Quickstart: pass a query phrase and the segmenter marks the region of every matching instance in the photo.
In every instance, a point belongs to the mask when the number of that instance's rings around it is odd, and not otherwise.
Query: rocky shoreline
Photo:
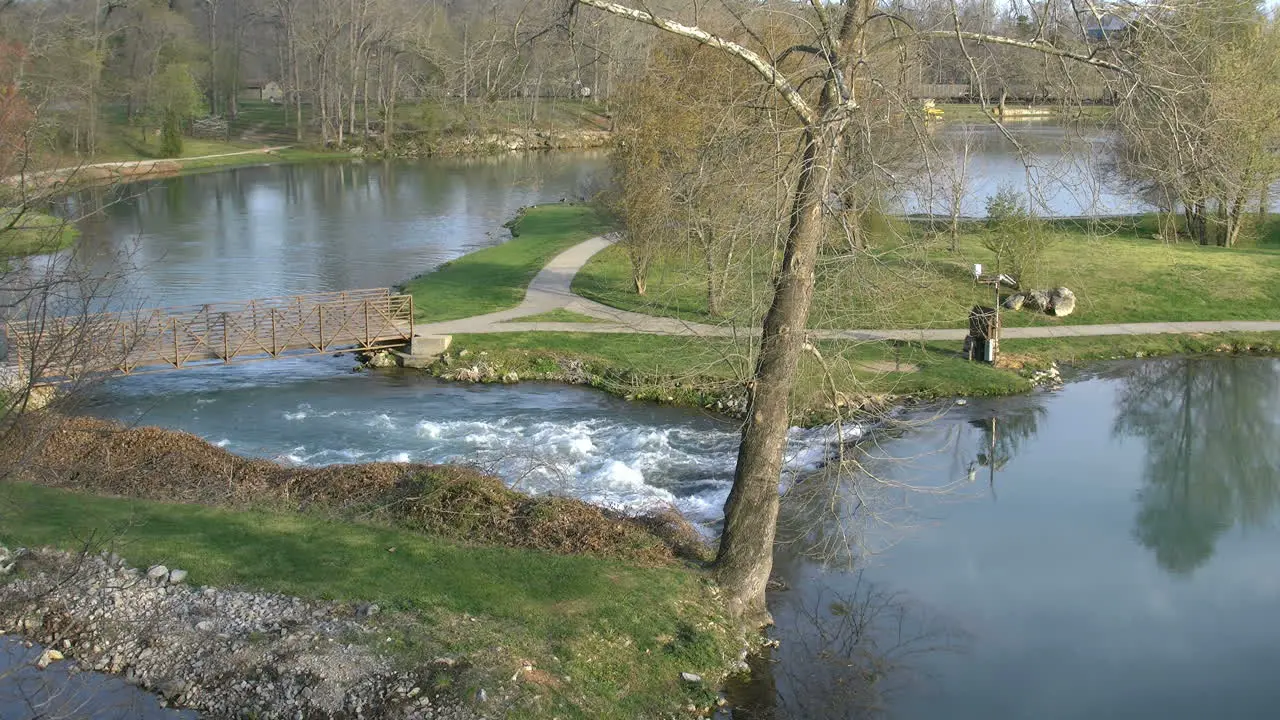
[[[452,659],[441,658],[420,668],[404,668],[373,648],[384,635],[377,606],[313,602],[281,595],[186,585],[184,572],[157,566],[145,571],[130,567],[112,553],[88,555],[46,549],[10,552],[0,545],[0,634],[14,634],[48,648],[40,658],[46,664],[65,658],[80,670],[110,673],[162,697],[164,704],[197,710],[203,718],[381,718],[411,720],[468,720],[479,716],[450,698],[432,695],[431,688],[447,685],[458,668]]]
[[[498,133],[398,140],[390,151],[385,154],[397,157],[421,157],[494,154],[507,152],[581,150],[607,147],[612,141],[613,133],[607,130],[566,130],[554,131],[532,130],[513,130]]]

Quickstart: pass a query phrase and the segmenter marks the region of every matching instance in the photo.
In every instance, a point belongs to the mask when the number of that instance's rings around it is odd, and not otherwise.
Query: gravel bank
[[[292,597],[185,585],[185,573],[160,566],[144,570],[129,567],[113,555],[86,556],[51,550],[9,552],[0,546],[0,633],[12,633],[57,650],[80,669],[118,674],[138,686],[157,693],[171,706],[196,709],[203,718],[363,718],[463,720],[479,716],[445,699],[428,697],[438,674],[455,671],[446,658],[429,667],[407,671],[369,648],[377,644],[376,607],[311,602]]]

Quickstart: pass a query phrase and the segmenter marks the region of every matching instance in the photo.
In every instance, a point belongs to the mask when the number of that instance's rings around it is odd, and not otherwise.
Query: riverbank
[[[79,235],[79,231],[72,225],[61,219],[27,209],[0,207],[0,263],[7,259],[56,252],[73,244]]]
[[[148,428],[126,430],[101,420],[48,418],[58,425],[38,432],[47,442],[22,476],[0,486],[0,544],[114,551],[137,568],[161,564],[190,571],[186,583],[219,588],[235,587],[299,597],[326,618],[359,619],[363,642],[343,641],[377,659],[370,667],[389,669],[439,704],[487,717],[674,717],[714,703],[714,687],[737,660],[745,639],[721,617],[708,579],[699,568],[707,552],[696,532],[674,516],[631,518],[570,499],[523,496],[495,479],[462,468],[392,464],[297,468],[237,457],[187,434]],[[176,616],[164,615],[164,624],[203,622],[185,611],[188,593],[177,591]],[[284,636],[233,637],[271,656]],[[75,641],[68,655],[96,667],[105,655]],[[683,671],[704,677],[694,684],[680,679]],[[368,618],[370,602],[384,611]]]
[[[598,105],[588,101],[544,101],[540,112],[531,114],[529,103],[504,101],[464,103],[458,100],[425,100],[398,108],[398,124],[390,147],[384,147],[382,134],[357,140],[354,135],[341,145],[330,144],[308,123],[299,134],[293,108],[262,101],[242,101],[237,117],[226,122],[225,136],[183,137],[183,153],[177,157],[162,157],[157,137],[144,136],[141,129],[127,123],[122,115],[110,114],[100,137],[96,154],[87,158],[52,155],[31,158],[26,174],[3,179],[2,184],[73,185],[139,181],[251,165],[374,157],[420,158],[461,155],[489,155],[509,152],[575,150],[605,147],[612,141],[611,119]]]
[[[418,668],[398,667],[377,645],[386,631],[371,606],[307,601],[284,595],[188,585],[186,570],[158,565],[147,568],[130,567],[112,551],[92,552],[44,549],[11,551],[0,545],[0,555],[12,558],[11,581],[0,580],[0,634],[20,636],[47,648],[32,661],[39,670],[66,658],[82,671],[119,675],[140,689],[156,694],[162,704],[198,710],[206,718],[285,717],[475,718],[479,716],[438,691],[462,675],[459,667],[443,662]],[[86,701],[102,711],[111,707],[102,697],[74,698],[53,674],[56,668],[26,679],[27,688],[39,682],[44,705],[57,717]]]

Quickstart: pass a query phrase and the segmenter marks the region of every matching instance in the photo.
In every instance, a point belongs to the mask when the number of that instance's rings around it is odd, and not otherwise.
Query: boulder
[[[167,579],[169,573],[169,569],[163,565],[154,565],[147,572],[148,579],[157,580]]]
[[[1065,287],[1058,287],[1049,292],[1049,305],[1047,309],[1050,314],[1059,317],[1070,315],[1074,310],[1076,303],[1076,298],[1073,292]]]
[[[1041,290],[1031,290],[1026,293],[1024,301],[1023,307],[1030,310],[1037,311],[1044,311],[1048,309],[1050,304],[1049,294]]]
[[[1016,293],[1006,297],[1002,304],[1005,309],[1016,311],[1022,308],[1026,300],[1026,296],[1021,293]]]
[[[61,652],[55,649],[45,649],[36,661],[35,664],[37,668],[43,670],[48,667],[51,663],[63,660],[64,656]]]
[[[385,351],[378,351],[367,356],[365,363],[368,367],[375,368],[386,368],[395,367],[397,364],[395,357],[390,353]]]
[[[179,569],[172,569],[168,574],[168,582],[171,584],[179,584],[185,581],[188,575],[187,571]]]

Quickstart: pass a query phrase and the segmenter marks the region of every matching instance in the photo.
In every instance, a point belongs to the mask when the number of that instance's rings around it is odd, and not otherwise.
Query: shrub
[[[1007,185],[1002,185],[996,193],[987,200],[986,231],[983,238],[983,244],[995,257],[995,271],[1012,275],[1024,287],[1031,285],[1036,278],[1048,237],[1043,223],[1030,212],[1020,192]]]

